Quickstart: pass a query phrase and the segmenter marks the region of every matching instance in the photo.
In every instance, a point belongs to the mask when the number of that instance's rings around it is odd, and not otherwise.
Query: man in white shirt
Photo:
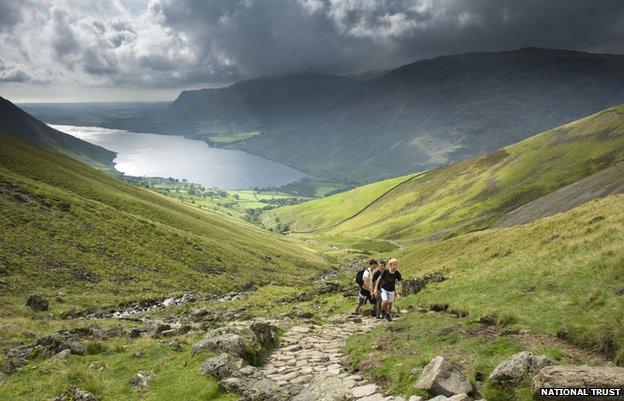
[[[376,304],[375,303],[375,298],[372,297],[371,293],[373,289],[373,284],[372,279],[374,272],[378,267],[377,261],[372,258],[369,262],[369,267],[363,270],[362,277],[362,282],[359,293],[358,302],[355,312],[356,315],[360,314],[361,307],[365,305],[367,301],[372,305]]]

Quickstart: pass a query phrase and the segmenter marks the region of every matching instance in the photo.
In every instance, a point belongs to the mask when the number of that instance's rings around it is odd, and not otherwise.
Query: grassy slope
[[[417,175],[407,175],[362,186],[352,190],[314,201],[298,206],[289,206],[270,211],[264,214],[263,221],[268,227],[275,224],[277,217],[281,223],[289,226],[292,231],[298,232],[317,231],[336,225],[352,217],[387,192],[403,182],[412,178]]]
[[[601,170],[624,159],[624,106],[618,106],[554,129],[489,154],[428,172],[392,190],[356,217],[326,231],[324,233],[351,236],[368,236],[398,240],[416,241],[429,238],[443,238],[488,227],[507,212],[530,201]],[[278,218],[283,221],[290,221],[293,228],[317,229],[325,227],[327,214],[333,215],[332,222],[352,216],[354,209],[339,209],[332,205],[343,199],[357,198],[359,192],[355,190],[340,195],[341,199],[332,197],[274,211],[267,215],[265,222],[268,226]]]
[[[4,98],[0,97],[0,131],[6,132],[42,148],[56,151],[80,160],[84,162],[102,169],[113,170],[113,160],[115,157],[115,153],[96,145],[87,142],[52,128],[48,126],[22,110]]]
[[[65,156],[39,149],[11,136],[0,133],[0,226],[3,234],[0,240],[0,297],[5,315],[26,313],[24,303],[27,293],[37,292],[50,298],[60,291],[66,294],[64,304],[52,302],[51,312],[118,303],[124,300],[191,291],[202,293],[216,293],[236,289],[247,283],[290,282],[296,277],[312,275],[325,262],[312,252],[283,237],[268,233],[252,225],[212,212],[200,210],[146,190],[119,181]]]
[[[615,294],[622,289],[624,254],[624,196],[617,195],[588,203],[573,210],[526,225],[471,233],[443,241],[418,244],[399,256],[400,268],[404,276],[417,277],[433,271],[443,271],[450,279],[441,283],[428,285],[424,291],[399,301],[399,307],[404,308],[410,305],[428,308],[433,304],[446,304],[452,310],[468,312],[468,317],[458,318],[448,314],[431,313],[425,314],[411,313],[390,332],[377,331],[351,341],[348,348],[356,363],[400,393],[414,393],[413,385],[415,378],[409,374],[411,368],[424,366],[434,355],[442,354],[459,364],[473,379],[478,371],[488,375],[500,360],[522,349],[544,352],[565,362],[587,362],[592,359],[591,352],[580,358],[569,352],[566,341],[607,357],[624,366],[624,297]],[[482,387],[488,400],[531,400],[527,385],[516,391],[498,392],[485,383]],[[498,318],[499,326],[489,331],[477,323],[478,318],[487,314]],[[370,353],[371,343],[382,344],[377,347],[382,357]],[[531,335],[517,335],[520,329],[530,330]],[[558,333],[566,337],[565,341],[553,340]]]

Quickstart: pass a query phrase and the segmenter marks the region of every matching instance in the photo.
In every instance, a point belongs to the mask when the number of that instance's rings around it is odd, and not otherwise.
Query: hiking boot
[[[390,314],[386,314],[385,317],[386,320],[390,322],[392,321],[392,316],[391,318]]]

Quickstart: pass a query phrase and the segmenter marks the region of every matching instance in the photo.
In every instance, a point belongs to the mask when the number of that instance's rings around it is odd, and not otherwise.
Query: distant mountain
[[[312,173],[339,178],[365,181],[425,170],[478,155],[614,105],[624,102],[624,56],[591,54],[571,51],[528,48],[515,51],[495,53],[477,53],[440,57],[410,64],[358,85],[346,96],[338,100],[321,114],[291,130],[279,130],[236,145],[241,148],[287,162]]]
[[[197,137],[221,134],[235,134],[248,131],[260,131],[265,133],[280,129],[290,131],[324,112],[328,106],[340,99],[355,86],[356,81],[349,78],[320,74],[296,74],[277,77],[264,78],[242,81],[224,88],[183,91],[169,107],[161,113],[160,118],[146,126],[145,130],[152,132],[185,134]]]
[[[225,88],[185,91],[170,105],[133,114],[131,118],[115,115],[106,119],[106,127],[189,136],[206,139],[216,135],[232,135],[218,145],[243,150],[286,163],[310,174],[332,180],[366,182],[433,168],[479,155],[584,116],[624,102],[624,56],[525,47],[515,51],[453,55],[420,61],[380,74],[346,77],[318,74],[300,74],[243,81]]]
[[[77,159],[89,164],[107,168],[113,168],[113,160],[116,156],[115,153],[99,146],[91,144],[87,142],[52,128],[35,118],[4,98],[0,97],[0,131],[12,135],[42,148],[59,152]]]

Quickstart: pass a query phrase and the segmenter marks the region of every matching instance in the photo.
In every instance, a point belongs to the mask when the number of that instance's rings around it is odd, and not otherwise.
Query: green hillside
[[[3,314],[25,313],[25,296],[34,292],[51,297],[60,292],[64,293],[64,303],[51,303],[52,312],[106,305],[115,305],[125,300],[171,295],[190,291],[206,294],[221,293],[241,288],[246,285],[259,286],[272,282],[285,283],[314,274],[325,263],[322,258],[283,237],[269,233],[240,220],[189,206],[147,190],[121,182],[66,156],[37,148],[5,133],[0,133],[0,228],[3,234],[0,240],[0,274],[2,290],[0,294]]]
[[[432,272],[442,272],[448,279],[440,283],[429,283],[422,292],[399,300],[399,308],[420,309],[423,313],[413,312],[400,321],[391,332],[378,331],[349,340],[349,351],[356,365],[398,393],[414,394],[414,377],[409,372],[414,368],[421,368],[437,355],[442,355],[458,364],[481,389],[483,398],[494,401],[531,399],[528,382],[516,390],[499,391],[490,386],[486,377],[500,361],[521,350],[544,353],[564,363],[579,364],[601,364],[600,357],[624,366],[624,290],[622,286],[624,256],[624,196],[618,195],[591,202],[567,212],[526,225],[467,234],[443,241],[421,243],[398,255],[400,270],[404,277],[419,277]],[[478,322],[483,315],[496,318],[496,325],[486,326]],[[432,308],[441,311],[424,313]]]
[[[415,242],[428,239],[440,239],[492,226],[505,214],[531,201],[624,160],[624,106],[617,106],[546,132],[489,154],[428,172],[409,180],[388,192],[352,219],[353,210],[346,211],[340,216],[346,221],[323,231],[327,235],[372,237]],[[268,212],[264,222],[269,226],[279,221],[295,230],[313,230],[325,227],[325,214],[342,213],[332,209],[333,201],[357,196],[357,192],[349,191],[337,198],[331,197],[321,201],[329,208],[322,208],[319,200]]]
[[[28,114],[4,98],[0,97],[0,131],[10,134],[42,148],[56,151],[67,155],[100,168],[109,169],[113,170],[113,160],[117,155],[113,152],[92,144],[52,128]]]
[[[307,232],[320,230],[332,227],[343,222],[348,219],[352,218],[363,211],[366,207],[400,184],[417,176],[419,174],[414,174],[386,180],[366,185],[312,202],[306,203],[304,207],[288,206],[280,208],[275,212],[271,211],[263,215],[262,222],[268,225],[281,222],[283,226],[287,227],[294,232]]]

